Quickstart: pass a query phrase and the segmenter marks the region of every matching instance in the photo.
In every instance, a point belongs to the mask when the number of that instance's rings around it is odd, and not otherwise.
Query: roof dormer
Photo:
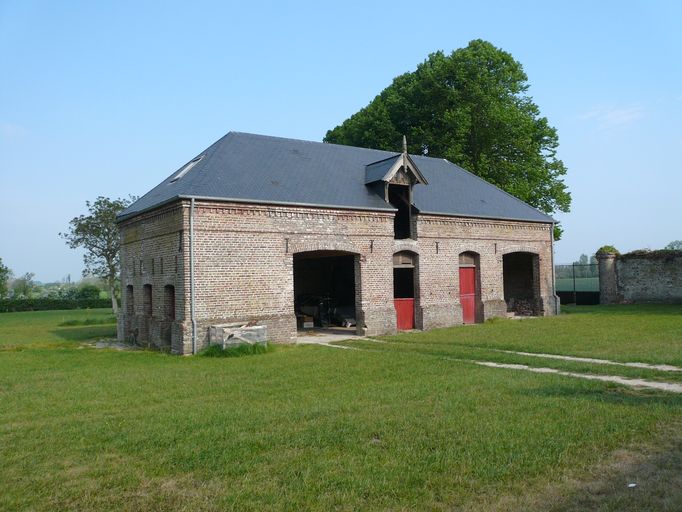
[[[416,164],[407,152],[407,146],[405,137],[403,137],[403,152],[380,161],[374,162],[366,166],[365,171],[366,176],[365,183],[367,186],[373,183],[380,182],[411,186],[415,184],[429,184],[419,169]]]
[[[416,238],[416,216],[417,210],[413,204],[412,187],[416,184],[429,184],[407,151],[407,145],[405,137],[403,137],[403,153],[366,165],[365,170],[365,184],[374,190],[377,194],[382,195],[384,200],[396,209],[394,228],[395,239]]]

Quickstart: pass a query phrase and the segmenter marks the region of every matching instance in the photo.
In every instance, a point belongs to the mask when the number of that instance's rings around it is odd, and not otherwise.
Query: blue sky
[[[105,196],[141,195],[229,130],[315,140],[370,101],[400,73],[413,70],[431,52],[441,49],[449,52],[481,37],[509,52],[522,63],[529,77],[531,95],[560,135],[559,155],[568,167],[567,183],[574,197],[571,213],[556,215],[566,229],[564,239],[556,244],[556,262],[570,262],[608,242],[624,251],[640,248],[659,248],[682,235],[682,3],[678,2],[517,2],[237,2],[44,2],[0,0],[0,249],[0,257],[18,275],[31,270],[42,281],[81,276],[81,254],[68,248],[58,236],[72,217],[85,212],[85,200]]]

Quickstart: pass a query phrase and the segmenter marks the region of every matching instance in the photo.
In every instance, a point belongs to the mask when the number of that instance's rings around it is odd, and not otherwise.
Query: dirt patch
[[[530,489],[518,496],[508,496],[478,508],[470,509],[502,512],[523,510],[531,512],[547,511],[554,512],[603,511],[636,512],[648,511],[675,512],[682,510],[682,422],[663,430],[648,444],[615,451],[606,461],[591,468],[585,476],[569,475],[542,489]]]

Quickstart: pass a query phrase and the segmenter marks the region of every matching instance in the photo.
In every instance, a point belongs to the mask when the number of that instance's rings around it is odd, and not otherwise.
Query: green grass
[[[500,357],[537,366],[549,366],[545,361],[494,354],[494,348],[673,363],[682,362],[682,306],[579,307],[558,318],[498,322],[389,337],[387,343],[359,342],[351,345],[365,350],[344,350],[315,346],[284,346],[255,358],[178,357],[150,351],[121,352],[86,348],[78,342],[113,326],[58,327],[59,322],[89,318],[78,311],[0,314],[0,345],[23,350],[0,350],[0,510],[572,510],[582,510],[583,479],[607,478],[617,491],[628,475],[608,464],[616,450],[660,445],[667,431],[679,432],[682,396],[562,377],[479,367],[461,359]],[[652,504],[652,496],[635,497],[615,492],[600,494],[598,504],[604,510],[641,510]],[[680,441],[665,453],[677,454]],[[660,494],[676,486],[656,488]]]
[[[84,326],[95,325],[116,324],[116,317],[112,315],[102,317],[90,317],[83,319],[74,319],[66,320],[62,322],[58,325],[59,327],[68,326]]]
[[[19,349],[29,347],[73,347],[75,341],[83,341],[98,338],[116,337],[116,325],[110,322],[111,316],[111,309],[93,309],[91,310],[70,310],[4,313],[0,313],[0,350]],[[102,325],[84,324],[88,322],[102,322]],[[74,326],[64,325],[78,323]]]

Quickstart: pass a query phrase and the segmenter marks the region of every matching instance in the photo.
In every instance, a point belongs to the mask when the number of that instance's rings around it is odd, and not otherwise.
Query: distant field
[[[599,277],[591,277],[589,278],[576,278],[575,283],[575,291],[592,291],[599,292]],[[572,278],[556,278],[556,291],[573,291],[574,287],[574,282]]]
[[[682,365],[682,306],[565,307],[566,315],[526,320],[496,320],[484,324],[385,337],[377,341],[346,342],[356,351],[318,346],[280,346],[268,354],[234,358],[179,357],[151,351],[118,351],[92,348],[80,342],[115,334],[114,325],[58,326],[66,322],[108,318],[109,310],[0,314],[0,510],[161,511],[205,511],[452,510],[483,511],[682,510],[679,472],[682,467],[682,395],[560,376],[478,366],[472,361],[483,360],[548,367],[577,372],[606,373],[614,367],[507,354],[497,349],[568,354]],[[672,379],[682,383],[682,376],[649,369],[617,368],[618,374],[655,380]]]
[[[116,327],[112,314],[112,309],[96,309],[0,313],[0,350],[14,346],[49,347],[74,347],[74,342],[98,338],[116,337]],[[63,326],[59,324],[74,322],[85,322],[89,320],[100,321],[106,321],[110,320],[110,324],[94,325]]]

